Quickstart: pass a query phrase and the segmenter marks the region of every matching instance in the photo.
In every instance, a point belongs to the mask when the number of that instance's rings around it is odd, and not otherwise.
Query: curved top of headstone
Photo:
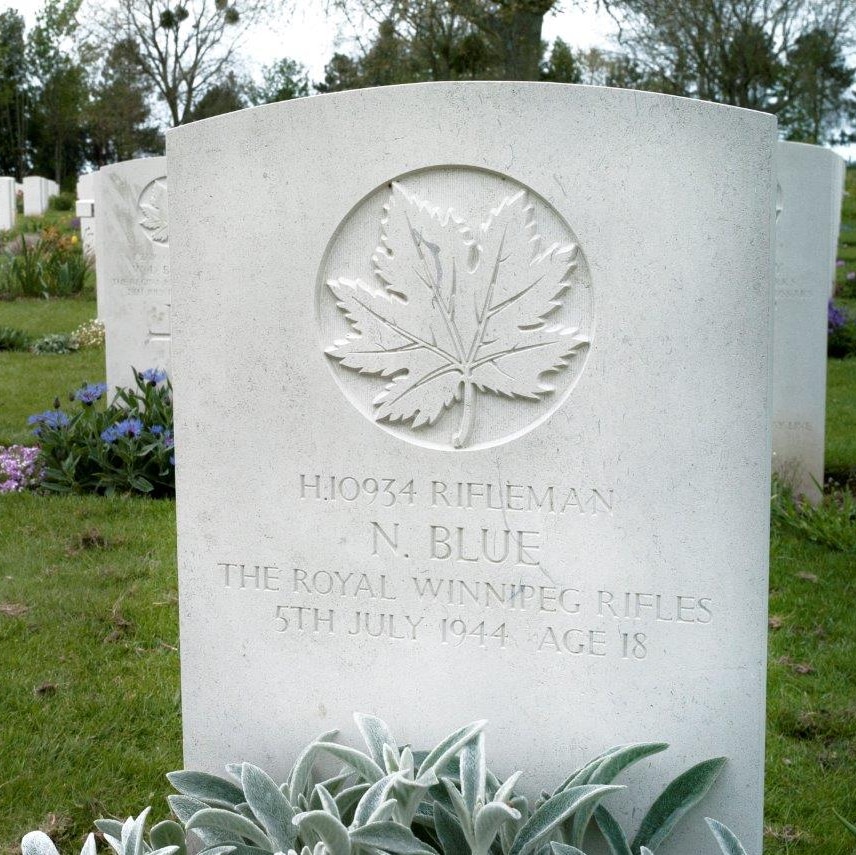
[[[706,111],[756,117],[759,121],[775,125],[776,118],[769,113],[681,96],[611,87],[532,81],[446,81],[413,83],[348,90],[276,102],[227,113],[167,129],[166,138],[191,135],[213,125],[229,124],[275,112],[286,114],[317,110],[351,110],[356,103],[387,102],[442,98],[506,99],[511,103],[523,98],[572,98],[580,102],[603,106],[627,104],[633,106],[641,121],[644,117],[644,109],[650,109],[654,104],[669,105],[671,109],[693,112]]]

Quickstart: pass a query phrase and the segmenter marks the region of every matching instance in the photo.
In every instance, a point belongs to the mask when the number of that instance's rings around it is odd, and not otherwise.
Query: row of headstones
[[[243,758],[280,774],[299,746],[331,726],[345,728],[354,709],[386,717],[400,740],[431,744],[467,720],[490,718],[497,773],[526,768],[528,791],[558,783],[574,765],[618,742],[667,740],[672,752],[624,776],[645,802],[670,775],[705,757],[726,755],[730,764],[703,808],[735,829],[750,852],[761,849],[771,435],[777,463],[810,496],[823,473],[826,316],[844,171],[840,158],[821,148],[776,142],[776,120],[763,114],[659,95],[569,86],[478,83],[363,90],[239,112],[168,131],[167,157],[102,168],[95,191],[99,308],[107,329],[108,382],[118,384],[134,366],[169,367],[175,390],[184,749],[187,766],[220,773],[224,763]],[[714,853],[697,814],[660,852]],[[615,801],[609,807],[627,824],[632,812]]]
[[[834,277],[845,165],[842,158],[825,148],[791,143],[777,143],[778,194],[775,293],[773,457],[775,471],[800,493],[817,500],[824,470],[826,302]],[[130,383],[129,366],[169,368],[170,302],[165,157],[124,162],[81,177],[78,187],[78,210],[85,251],[93,251],[97,260],[99,316],[107,323],[107,374],[110,387]],[[105,225],[99,245],[103,250],[96,253],[95,208]],[[98,203],[97,176],[103,176]]]
[[[23,193],[23,212],[25,216],[41,216],[47,211],[50,197],[60,194],[59,185],[55,181],[37,176],[26,176],[22,183],[17,183],[13,177],[0,177],[0,231],[5,231],[13,229],[16,221],[17,205],[17,197],[18,193]]]

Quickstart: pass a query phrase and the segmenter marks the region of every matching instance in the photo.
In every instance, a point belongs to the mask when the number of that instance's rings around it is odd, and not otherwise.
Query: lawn
[[[0,497],[0,705],[0,853],[15,853],[22,834],[38,825],[49,831],[66,855],[77,852],[96,815],[127,815],[151,803],[156,819],[167,816],[165,771],[181,767],[181,752],[174,503],[137,499],[11,495]],[[856,845],[832,814],[833,808],[856,820],[856,588],[856,549],[835,549],[806,535],[824,529],[811,523],[806,534],[784,524],[774,525],[771,541],[770,620],[765,854],[770,855],[851,855]],[[104,351],[98,347],[62,357],[0,352],[0,444],[31,439],[24,421],[84,382],[104,379]],[[829,362],[827,397],[827,473],[843,484],[856,485],[856,359]],[[68,331],[96,314],[89,300],[0,302],[0,323],[38,333]],[[844,520],[833,498],[818,519],[835,519],[852,534],[844,543],[855,544],[854,519]],[[856,204],[845,204],[845,236],[854,234]],[[842,288],[848,284],[846,267],[838,270]]]

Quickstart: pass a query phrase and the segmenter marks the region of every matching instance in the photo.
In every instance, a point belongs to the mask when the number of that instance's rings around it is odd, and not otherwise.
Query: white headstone
[[[732,826],[753,853],[761,849],[770,452],[769,403],[775,119],[760,113],[647,93],[545,84],[451,83],[363,90],[244,111],[167,131],[171,202],[181,631],[185,764],[215,772],[239,757],[282,773],[303,743],[334,726],[354,740],[353,710],[381,715],[399,739],[427,747],[462,723],[486,717],[491,763],[502,776],[523,768],[529,793],[557,785],[577,764],[618,743],[664,739],[674,747],[624,776],[636,797],[609,803],[631,832],[664,783],[695,762],[724,754],[730,762],[708,799],[657,853],[718,853],[701,817],[715,816]]]
[[[133,385],[133,369],[141,371],[151,368],[170,369],[170,303],[166,158],[160,157],[128,161],[101,168],[97,182],[95,205],[99,220],[96,249],[96,272],[99,300],[98,312],[105,325],[106,343],[107,382],[109,387]]]
[[[0,177],[0,231],[7,231],[14,228],[16,221],[16,202],[15,179],[11,177]]]
[[[778,211],[776,250],[773,416],[773,470],[798,493],[816,502],[820,497],[824,476],[825,405],[827,354],[827,307],[830,280],[835,274],[835,257],[830,251],[830,236],[834,231],[834,208],[830,201],[840,189],[839,156],[828,149],[806,144],[780,142],[777,149]]]
[[[843,198],[846,192],[846,179],[847,165],[845,160],[837,154],[834,163],[835,175],[833,179],[832,202],[832,213],[833,221],[831,234],[832,242],[830,253],[834,264],[837,259],[840,234]],[[835,286],[835,276],[836,268],[833,266],[833,276],[830,285],[830,296],[834,296]]]
[[[57,195],[61,192],[58,184],[55,180],[47,179],[48,193],[49,198]]]
[[[45,213],[48,207],[48,183],[47,179],[37,176],[26,176],[23,181],[24,189],[24,209],[23,213],[27,216],[40,216]]]
[[[76,214],[80,221],[81,239],[84,252],[91,257],[95,255],[96,229],[95,204],[95,192],[98,173],[92,172],[80,176],[77,183],[77,193]]]

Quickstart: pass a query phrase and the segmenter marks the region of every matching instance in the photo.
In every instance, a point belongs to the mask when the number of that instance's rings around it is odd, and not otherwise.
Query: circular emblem
[[[502,174],[467,167],[439,167],[406,174],[378,188],[350,211],[329,242],[317,285],[317,306],[321,343],[334,376],[345,397],[369,420],[406,441],[436,449],[479,449],[513,440],[548,418],[567,398],[584,367],[592,328],[592,300],[589,268],[574,233],[556,211],[533,190]]]
[[[168,200],[166,175],[149,182],[143,190],[139,198],[138,207],[140,217],[139,224],[147,236],[152,242],[166,246],[168,242]]]

